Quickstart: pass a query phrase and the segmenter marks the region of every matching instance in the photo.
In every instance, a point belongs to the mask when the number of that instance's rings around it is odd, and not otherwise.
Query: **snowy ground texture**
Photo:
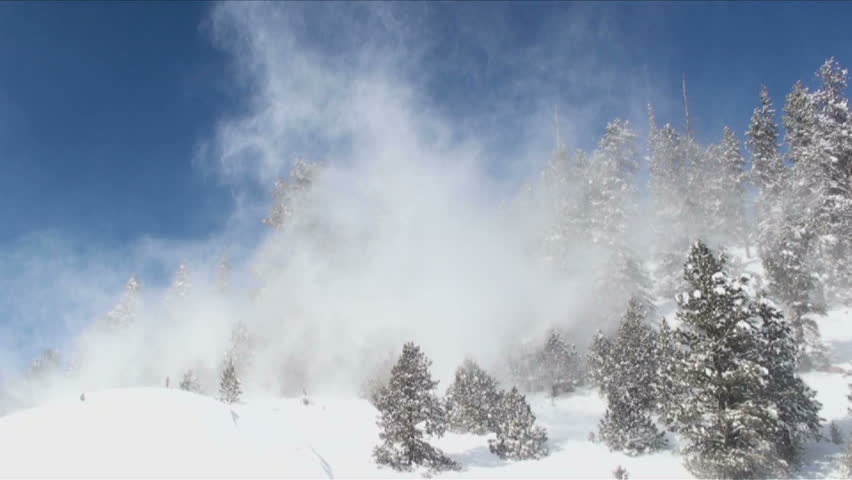
[[[422,473],[401,474],[388,469],[377,469],[370,454],[378,439],[375,409],[363,399],[315,398],[309,406],[297,399],[247,399],[246,404],[230,407],[209,398],[173,389],[141,388],[86,393],[84,402],[78,397],[62,400],[0,418],[0,475],[31,477],[60,476],[89,477],[118,476],[275,476],[323,478],[346,477],[419,477]],[[446,473],[441,477],[611,478],[616,465],[623,465],[633,478],[690,478],[674,448],[651,455],[629,457],[608,451],[605,446],[588,440],[606,406],[594,390],[584,390],[554,401],[542,396],[529,398],[540,423],[549,430],[551,455],[539,461],[503,462],[489,452],[486,437],[449,434],[436,443],[465,467],[465,471]],[[847,413],[848,371],[852,371],[852,309],[834,310],[820,322],[824,339],[832,346],[836,367],[832,373],[808,373],[804,378],[816,390],[823,405],[822,416],[828,421],[835,420],[847,438],[852,430],[852,420]],[[800,476],[804,478],[841,478],[845,446],[824,441],[807,444],[806,462]]]

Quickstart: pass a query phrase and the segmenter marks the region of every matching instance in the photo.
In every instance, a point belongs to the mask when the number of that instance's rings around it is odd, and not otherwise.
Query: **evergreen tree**
[[[545,343],[537,358],[537,374],[534,383],[537,387],[536,391],[548,391],[556,394],[573,391],[579,379],[577,374],[578,368],[576,351],[574,345],[567,343],[555,328],[548,331]]]
[[[600,388],[603,395],[607,390],[613,375],[611,358],[613,346],[611,342],[599,329],[594,336],[587,357],[588,374],[592,383]]]
[[[449,426],[450,430],[459,433],[472,433],[481,435],[494,430],[494,424],[500,400],[500,394],[497,388],[497,382],[473,360],[468,359],[456,370],[454,382],[447,389],[446,400]]]
[[[179,385],[179,388],[183,390],[195,393],[201,393],[201,388],[196,374],[194,370],[191,369],[185,372]],[[227,380],[230,382],[232,380]],[[239,395],[237,393],[237,398]]]
[[[817,239],[816,245],[821,273],[825,276],[827,292],[832,300],[852,301],[852,262],[849,258],[852,254],[852,123],[847,100],[843,93],[847,85],[847,70],[842,67],[831,57],[819,69],[818,76],[821,80],[821,88],[813,94],[816,117],[816,137],[817,161],[808,172],[812,180],[810,192],[814,216],[811,220]]]
[[[663,318],[660,325],[657,344],[655,350],[655,355],[657,359],[657,370],[655,380],[651,385],[654,393],[655,409],[660,415],[660,420],[667,425],[672,431],[677,432],[678,426],[676,420],[680,405],[678,403],[687,390],[688,386],[679,374],[679,367],[684,360],[683,354],[678,347],[674,332],[665,318]]]
[[[818,281],[810,271],[812,266],[808,263],[810,238],[807,230],[791,222],[779,224],[768,244],[761,250],[762,260],[768,282],[768,288],[772,295],[784,305],[796,339],[799,366],[804,370],[827,367],[829,362],[826,348],[821,340],[817,324],[813,317],[824,313],[824,307],[817,291]]]
[[[678,297],[680,326],[673,333],[678,348],[685,353],[674,366],[676,381],[689,384],[689,388],[669,406],[675,408],[670,414],[674,429],[687,440],[683,448],[687,468],[696,476],[733,479],[783,475],[788,465],[777,454],[774,441],[778,425],[774,414],[775,406],[768,393],[769,375],[761,354],[760,340],[756,333],[762,327],[748,307],[749,303],[741,283],[727,279],[724,256],[718,258],[700,241],[692,247],[683,273],[690,290]]]
[[[797,342],[791,323],[772,304],[762,297],[758,297],[750,302],[749,307],[760,322],[759,338],[761,347],[760,356],[768,374],[766,393],[770,401],[774,404],[776,414],[775,445],[779,454],[790,467],[797,465],[800,459],[802,445],[808,438],[819,438],[821,429],[819,413],[821,406],[815,399],[815,392],[807,386],[798,374]]]
[[[32,361],[29,371],[29,377],[32,379],[39,378],[43,378],[57,372],[61,367],[61,357],[58,351],[54,349],[45,349],[39,357]]]
[[[542,458],[548,454],[547,441],[547,435],[545,429],[534,424],[536,419],[524,397],[514,386],[510,391],[503,395],[500,410],[495,427],[496,439],[489,439],[489,450],[502,459],[521,460]]]
[[[608,355],[602,360],[610,374],[601,386],[608,399],[608,407],[604,417],[599,425],[599,437],[613,450],[622,450],[629,454],[639,454],[659,449],[665,445],[664,434],[659,432],[650,416],[654,406],[654,389],[657,373],[657,335],[645,322],[647,310],[642,303],[635,299],[631,299],[626,313],[623,317]]]
[[[775,111],[766,86],[761,86],[760,93],[760,106],[754,109],[746,135],[746,146],[752,156],[752,175],[753,182],[760,190],[762,208],[757,209],[762,212],[766,210],[774,199],[781,193],[785,167],[781,156],[778,151],[778,145],[779,139],[778,126],[775,122]]]
[[[717,211],[724,234],[722,238],[744,244],[748,252],[748,234],[745,211],[746,193],[746,178],[745,161],[741,152],[739,141],[731,129],[727,125],[724,129],[722,142],[719,149],[719,169],[716,176],[721,182],[723,187],[719,189],[722,195],[718,200],[719,207]]]
[[[604,416],[599,423],[599,438],[604,441],[611,450],[622,451],[628,455],[635,455],[652,452],[663,448],[666,444],[664,433],[659,430],[647,412],[635,407],[635,400],[624,391],[612,391],[607,396],[608,406]]]
[[[675,293],[681,290],[682,252],[689,246],[688,225],[688,213],[682,200],[687,194],[685,178],[687,171],[682,145],[684,141],[672,126],[667,124],[661,128],[657,127],[652,112],[649,106],[650,127],[649,142],[649,191],[653,216],[652,228],[654,233],[654,256],[657,267],[654,273],[657,296],[671,300]]]
[[[191,281],[185,264],[181,263],[179,266],[172,284],[172,291],[175,296],[179,298],[185,298],[188,294],[191,288]]]
[[[107,329],[114,330],[122,329],[135,322],[140,310],[140,296],[141,284],[138,280],[135,275],[131,275],[127,283],[124,293],[118,303],[106,316],[104,320],[104,324]]]
[[[216,272],[216,288],[219,293],[223,293],[228,291],[230,287],[231,268],[227,256],[223,256],[218,264]]]
[[[220,383],[219,398],[223,403],[231,404],[239,402],[242,394],[241,386],[233,360],[229,356],[226,360],[222,374]]]
[[[416,466],[424,466],[434,470],[459,469],[458,465],[439,450],[423,440],[425,435],[442,437],[447,427],[446,411],[442,402],[433,394],[438,382],[433,380],[429,371],[431,362],[414,343],[405,343],[401,356],[392,370],[389,384],[380,393],[377,399],[376,406],[380,414],[378,425],[381,429],[380,438],[382,443],[374,449],[374,458],[379,465],[388,465],[399,471],[410,471]]]
[[[231,346],[228,355],[233,361],[238,370],[245,371],[251,365],[255,354],[255,337],[251,335],[245,322],[240,319],[234,326],[231,335]]]
[[[273,192],[273,204],[268,217],[264,218],[263,222],[280,231],[293,218],[294,214],[298,209],[298,205],[304,192],[310,189],[318,173],[317,165],[299,158],[291,168],[288,180],[279,179],[275,184]]]
[[[837,422],[832,421],[829,425],[829,433],[830,439],[833,444],[838,445],[844,443],[843,435],[836,423]]]
[[[589,178],[591,187],[590,208],[593,213],[590,217],[589,232],[593,244],[597,245],[622,247],[626,242],[630,219],[634,217],[633,207],[637,204],[637,183],[635,178],[638,168],[636,134],[632,131],[629,122],[618,120],[609,123],[592,160]]]

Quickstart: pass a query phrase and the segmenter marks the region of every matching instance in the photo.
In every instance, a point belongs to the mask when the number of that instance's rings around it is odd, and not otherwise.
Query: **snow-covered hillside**
[[[306,405],[298,398],[248,398],[244,404],[231,407],[210,398],[173,389],[141,388],[85,393],[85,398],[68,398],[0,418],[0,449],[3,453],[0,475],[7,476],[219,476],[380,477],[419,476],[376,467],[370,455],[377,440],[376,411],[366,400],[319,396]],[[540,423],[548,429],[551,455],[539,461],[508,462],[500,460],[488,451],[487,437],[448,434],[436,444],[465,467],[464,471],[441,474],[446,477],[563,477],[610,478],[617,465],[625,466],[632,478],[684,478],[689,476],[674,448],[650,455],[631,457],[608,451],[604,445],[588,440],[606,406],[594,390],[582,390],[554,401],[541,395],[529,398]],[[852,318],[852,310],[834,310],[821,321],[826,340],[832,346],[839,369],[833,373],[806,373],[805,380],[818,391],[825,421],[836,421],[847,436],[852,426],[847,414],[847,379],[842,371],[852,366],[849,329],[844,327]],[[824,441],[807,444],[803,478],[835,477],[841,474],[840,466],[845,447]]]

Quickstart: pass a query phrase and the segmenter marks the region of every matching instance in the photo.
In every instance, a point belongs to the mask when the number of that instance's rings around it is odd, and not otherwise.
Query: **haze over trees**
[[[418,164],[387,178],[390,163],[371,164],[364,177],[350,183],[339,166],[300,160],[274,186],[268,215],[259,221],[271,227],[249,270],[220,257],[207,282],[191,282],[195,268],[179,263],[169,288],[143,298],[142,282],[132,275],[115,305],[85,333],[106,340],[105,358],[119,358],[121,382],[90,366],[100,357],[71,351],[67,358],[49,350],[32,365],[26,384],[40,392],[53,377],[85,385],[147,385],[177,371],[181,390],[215,392],[223,403],[240,404],[244,391],[278,395],[319,390],[330,385],[359,394],[375,406],[380,434],[372,456],[377,464],[401,471],[423,468],[433,472],[463,468],[433,443],[448,432],[480,435],[489,452],[504,461],[537,460],[551,454],[547,429],[539,425],[529,399],[547,397],[553,404],[584,389],[597,389],[607,406],[595,436],[611,450],[642,456],[668,447],[668,438],[675,435],[687,469],[697,476],[715,478],[776,478],[795,473],[805,443],[820,436],[819,404],[799,373],[829,368],[832,354],[821,339],[817,319],[831,306],[852,304],[852,126],[846,97],[847,71],[831,58],[818,69],[819,86],[812,90],[799,81],[786,96],[780,120],[770,91],[755,85],[755,108],[745,133],[725,126],[710,146],[658,119],[649,105],[647,128],[617,118],[607,124],[593,151],[568,153],[561,143],[539,171],[498,209],[468,204],[455,170],[432,171]],[[190,331],[205,342],[198,348],[177,340],[160,358],[144,354],[153,332]],[[450,376],[444,399],[438,395],[439,378],[424,350],[440,354],[440,372]],[[401,355],[377,360],[381,353],[401,346]],[[205,319],[204,327],[188,327],[188,316]],[[130,338],[141,339],[131,348],[121,343]]]

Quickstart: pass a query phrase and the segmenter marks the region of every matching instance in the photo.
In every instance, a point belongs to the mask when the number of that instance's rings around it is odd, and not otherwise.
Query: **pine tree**
[[[816,236],[820,269],[826,279],[827,292],[831,299],[846,301],[852,300],[852,262],[849,258],[852,253],[852,127],[847,100],[843,93],[847,85],[847,70],[842,67],[831,57],[820,68],[818,73],[822,86],[813,95],[816,117],[816,138],[817,160],[808,172],[812,180],[810,192],[814,215],[812,223]]]
[[[748,234],[745,211],[746,193],[746,176],[745,163],[738,140],[732,130],[726,126],[723,132],[723,137],[719,152],[719,169],[717,177],[722,183],[720,190],[724,197],[718,199],[719,206],[718,215],[722,220],[721,224],[724,232],[723,238],[743,244],[748,251]]]
[[[195,393],[201,393],[201,388],[196,374],[194,370],[191,369],[185,372],[179,385],[179,388],[183,390]]]
[[[556,329],[550,329],[547,334],[545,343],[537,358],[537,373],[534,383],[537,387],[535,391],[548,391],[557,394],[573,391],[579,379],[577,372],[578,368],[576,351],[574,345],[567,343]]]
[[[226,360],[222,374],[220,383],[219,398],[223,403],[231,404],[239,402],[242,394],[241,386],[233,360],[229,356]]]
[[[830,439],[833,444],[838,445],[844,443],[843,435],[836,423],[836,422],[832,421],[829,425],[829,433]]]
[[[273,194],[273,204],[268,217],[264,218],[263,222],[278,230],[282,229],[286,224],[292,220],[302,196],[314,184],[318,171],[318,166],[314,163],[299,158],[290,170],[288,180],[279,179],[275,184]]]
[[[687,468],[695,475],[719,478],[750,478],[786,474],[787,464],[778,457],[774,442],[778,424],[773,414],[775,406],[767,391],[769,372],[761,355],[760,338],[755,333],[762,327],[750,310],[748,299],[740,282],[729,280],[725,272],[725,257],[717,258],[702,242],[697,242],[691,249],[683,273],[690,290],[678,297],[680,326],[674,331],[674,340],[685,354],[674,366],[677,382],[689,383],[689,389],[672,404],[674,411],[670,413],[674,428],[687,441],[683,448]]]
[[[657,267],[654,272],[655,295],[671,300],[682,287],[681,269],[682,253],[689,245],[688,214],[685,203],[681,200],[688,195],[685,179],[687,172],[683,146],[684,141],[672,126],[667,124],[661,128],[657,127],[649,106],[650,127],[649,142],[649,191],[653,215],[654,249],[653,255]]]
[[[625,244],[630,219],[635,217],[631,207],[636,205],[638,192],[635,177],[638,171],[638,165],[636,135],[630,128],[629,122],[618,120],[609,123],[593,157],[589,180],[591,187],[590,208],[593,213],[590,217],[589,232],[593,244],[598,245],[620,247]]]
[[[61,357],[58,351],[54,349],[45,349],[39,357],[32,361],[29,371],[29,377],[32,379],[39,378],[43,378],[57,372],[61,366]]]
[[[185,264],[181,263],[179,266],[172,284],[172,295],[177,298],[185,298],[188,294],[191,288],[191,281]]]
[[[497,388],[497,382],[473,360],[467,358],[463,364],[456,370],[454,382],[449,386],[446,396],[449,430],[458,433],[472,433],[480,435],[493,431],[500,400],[500,394]]]
[[[778,453],[786,462],[788,466],[794,466],[800,461],[802,443],[811,438],[819,438],[821,427],[819,413],[821,406],[815,399],[815,392],[807,386],[798,374],[799,367],[798,362],[797,341],[790,321],[765,298],[759,296],[750,302],[749,307],[753,314],[760,322],[759,338],[761,348],[759,353],[768,374],[768,383],[766,387],[766,394],[775,407],[776,417],[775,445]]]
[[[603,382],[602,389],[607,398],[608,406],[605,416],[599,424],[599,437],[613,450],[622,450],[632,455],[653,451],[665,446],[664,434],[657,429],[650,415],[654,407],[654,389],[657,373],[657,335],[645,322],[647,311],[643,304],[636,299],[631,299],[626,313],[623,317],[608,354],[603,361],[610,373],[609,378]]]
[[[495,427],[496,439],[489,439],[489,450],[502,459],[521,460],[542,458],[548,454],[547,441],[547,435],[545,429],[534,424],[536,419],[524,397],[514,386],[510,391],[503,395],[500,410]]]
[[[660,415],[660,420],[667,425],[672,431],[677,433],[678,426],[676,420],[680,406],[680,400],[687,390],[688,386],[680,376],[679,367],[684,360],[683,354],[678,347],[674,332],[665,318],[663,318],[660,325],[657,344],[655,350],[655,356],[657,360],[657,370],[655,379],[651,386],[654,393],[655,404],[654,408]]]
[[[753,182],[760,190],[762,208],[757,209],[762,212],[766,210],[774,199],[781,193],[785,167],[781,156],[778,150],[779,135],[778,126],[775,122],[775,111],[766,86],[761,86],[760,93],[760,106],[754,109],[746,135],[746,146],[752,156],[752,175]]]
[[[238,370],[244,371],[250,366],[254,358],[255,352],[255,337],[251,335],[245,322],[240,319],[234,326],[231,335],[231,346],[228,355],[233,361]]]
[[[799,354],[798,361],[800,368],[807,370],[825,367],[829,364],[827,350],[820,338],[818,326],[813,316],[825,313],[824,306],[817,289],[819,282],[811,272],[812,267],[808,261],[810,238],[808,231],[792,222],[779,224],[766,245],[761,250],[762,260],[771,294],[785,306],[791,326],[794,332]]]
[[[107,329],[113,330],[117,330],[125,328],[135,322],[140,310],[140,296],[141,284],[135,275],[131,275],[126,285],[125,291],[118,303],[106,316],[104,320],[104,324]]]
[[[230,287],[231,268],[227,256],[223,256],[218,264],[216,272],[216,288],[219,293],[223,293],[228,291]]]
[[[599,330],[594,336],[587,357],[588,374],[592,383],[600,388],[603,395],[608,390],[613,373],[611,358],[613,346],[611,341]]]
[[[376,406],[380,414],[378,422],[381,442],[374,450],[374,458],[379,465],[388,465],[399,471],[409,471],[418,466],[423,466],[435,471],[460,468],[455,462],[424,440],[425,435],[441,437],[447,428],[446,411],[442,403],[435,395],[434,391],[438,382],[433,380],[429,371],[431,362],[414,343],[405,343],[401,357],[392,369],[390,382],[380,393],[377,399]]]
[[[657,428],[647,411],[635,407],[636,402],[627,392],[619,391],[612,391],[607,396],[608,406],[604,416],[599,423],[599,437],[611,450],[622,451],[628,455],[637,455],[652,452],[663,448],[666,444],[664,433]]]

